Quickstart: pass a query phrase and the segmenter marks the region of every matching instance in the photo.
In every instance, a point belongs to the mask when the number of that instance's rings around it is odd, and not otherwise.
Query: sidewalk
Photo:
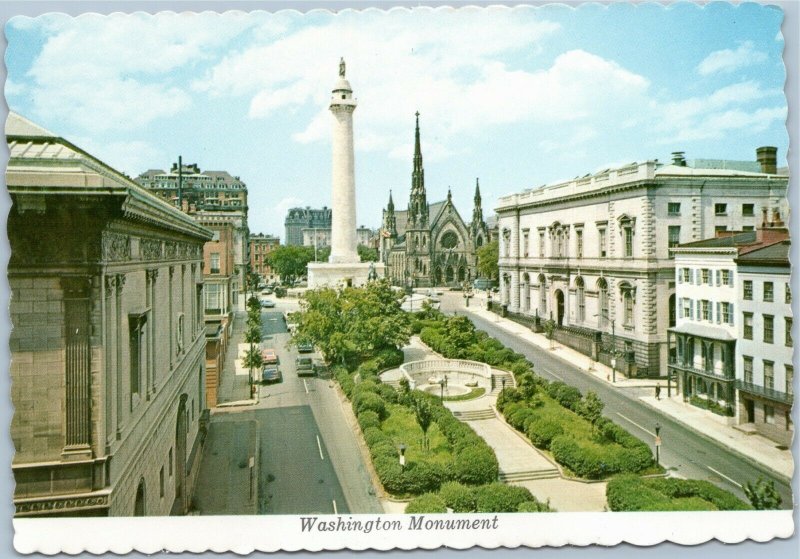
[[[777,444],[760,435],[743,433],[721,422],[711,413],[682,402],[681,397],[676,395],[669,400],[666,396],[666,381],[651,379],[628,379],[617,370],[615,383],[611,383],[612,375],[611,368],[597,362],[575,350],[553,341],[548,340],[544,335],[535,333],[526,327],[486,309],[486,297],[476,297],[469,307],[460,307],[459,312],[467,312],[493,322],[501,329],[543,349],[547,350],[601,381],[619,388],[651,388],[657,385],[661,386],[662,400],[657,400],[652,396],[639,397],[640,401],[679,422],[701,435],[720,443],[746,460],[753,462],[768,469],[777,475],[791,480],[793,473],[793,458],[791,452],[777,449]]]
[[[220,375],[220,383],[218,389],[218,404],[246,400],[250,399],[249,379],[247,375],[236,375],[236,364],[238,348],[238,344],[243,342],[246,317],[246,311],[235,312],[233,326],[224,361],[224,365]]]

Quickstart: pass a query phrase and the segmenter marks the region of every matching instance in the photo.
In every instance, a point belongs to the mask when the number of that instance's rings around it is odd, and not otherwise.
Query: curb
[[[723,446],[738,457],[756,468],[765,470],[791,487],[792,483],[792,477],[780,472],[773,467],[763,463],[744,453],[737,449],[730,446],[724,442],[709,435],[697,429],[693,426],[680,418],[666,414],[657,407],[644,400],[639,399],[640,402],[652,409],[658,411],[663,415],[689,429],[694,433],[706,440],[719,444]]]

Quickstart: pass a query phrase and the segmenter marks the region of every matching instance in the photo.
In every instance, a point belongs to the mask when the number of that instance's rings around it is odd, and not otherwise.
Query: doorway
[[[559,289],[555,291],[556,306],[557,312],[557,324],[559,327],[563,325],[563,320],[565,307],[564,294],[562,290]]]

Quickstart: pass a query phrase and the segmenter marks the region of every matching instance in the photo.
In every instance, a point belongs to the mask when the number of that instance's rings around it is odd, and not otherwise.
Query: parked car
[[[261,307],[264,308],[274,308],[275,306],[275,302],[271,300],[262,300],[261,303]]]
[[[298,352],[303,353],[309,353],[314,351],[314,346],[312,343],[308,342],[299,342],[297,345]]]
[[[262,357],[264,364],[278,364],[278,357],[274,349],[263,349],[262,352]]]
[[[262,295],[269,295],[273,294],[273,289],[269,287],[265,287],[261,292]]]
[[[262,373],[262,382],[269,384],[281,382],[282,380],[282,374],[279,368],[275,365],[268,365],[263,368]]]
[[[329,373],[329,369],[327,365],[324,361],[318,360],[314,360],[313,364],[313,368],[314,374],[320,377],[324,378],[328,378]]]
[[[296,360],[296,371],[298,376],[311,375],[315,374],[313,363],[313,359],[310,357],[297,357]]]

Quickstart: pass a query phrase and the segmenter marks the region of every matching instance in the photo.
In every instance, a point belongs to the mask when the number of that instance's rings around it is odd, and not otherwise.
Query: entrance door
[[[750,399],[744,399],[746,415],[746,423],[755,423],[755,418],[754,401]]]
[[[559,327],[563,325],[564,310],[565,304],[563,291],[559,290],[556,290],[555,294],[557,310],[557,323]]]

